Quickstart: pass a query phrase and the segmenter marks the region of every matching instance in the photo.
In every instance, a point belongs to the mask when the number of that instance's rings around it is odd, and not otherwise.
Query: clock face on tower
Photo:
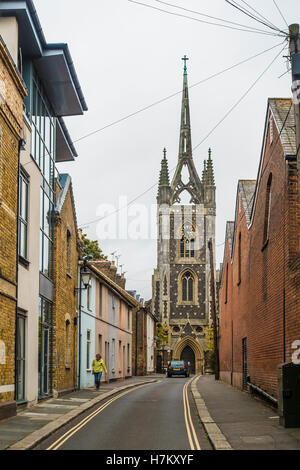
[[[183,228],[183,236],[188,239],[196,238],[195,237],[196,234],[193,227],[192,224],[185,224],[185,226]]]

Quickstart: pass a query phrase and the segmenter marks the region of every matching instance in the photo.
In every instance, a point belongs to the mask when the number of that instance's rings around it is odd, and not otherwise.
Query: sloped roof
[[[235,223],[234,221],[227,221],[226,224],[225,237],[224,250],[223,261],[222,265],[220,269],[220,282],[222,283],[224,269],[225,263],[225,258],[226,252],[227,242],[228,240],[229,248],[229,252],[231,257],[233,240],[234,235]]]
[[[238,197],[241,198],[243,204],[247,225],[250,223],[251,215],[254,199],[255,190],[256,186],[256,180],[239,180],[238,187]]]
[[[61,190],[58,195],[55,207],[55,212],[60,213],[63,207],[71,182],[71,178],[69,174],[60,174],[58,178],[58,181],[61,188]]]
[[[284,151],[285,155],[291,155],[296,154],[295,126],[294,112],[292,106],[292,98],[269,98],[268,102],[276,123],[279,133],[281,132],[281,141]]]
[[[104,273],[91,261],[92,262],[87,262],[87,267],[90,269],[100,278],[116,292],[120,296],[134,307],[143,308],[142,304],[125,290]]]

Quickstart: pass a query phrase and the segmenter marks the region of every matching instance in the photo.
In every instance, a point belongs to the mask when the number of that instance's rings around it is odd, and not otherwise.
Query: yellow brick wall
[[[61,213],[56,215],[54,245],[54,277],[55,285],[54,308],[54,332],[53,363],[54,367],[53,382],[53,388],[58,392],[75,388],[77,384],[77,326],[74,325],[74,318],[77,317],[77,291],[73,289],[77,287],[78,265],[77,234],[73,206],[71,186],[67,194]],[[67,273],[67,228],[71,233],[71,272]],[[70,320],[69,331],[70,349],[68,358],[66,340],[66,319]],[[56,184],[56,196],[59,191],[58,184]]]
[[[1,41],[0,42],[0,90],[5,102],[0,104],[0,339],[2,347],[4,342],[5,355],[0,354],[0,387],[15,384],[15,337],[16,303],[17,259],[17,225],[18,151],[19,140],[21,136],[23,108],[23,101],[26,91],[18,74]],[[0,394],[0,402],[14,401],[14,391]]]

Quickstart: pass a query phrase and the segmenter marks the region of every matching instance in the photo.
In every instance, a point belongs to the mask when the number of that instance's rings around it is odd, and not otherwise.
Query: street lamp
[[[75,288],[74,289],[74,296],[76,291],[79,291],[79,310],[78,308],[79,313],[78,318],[79,316],[79,332],[78,359],[78,389],[80,389],[81,364],[81,335],[82,337],[81,330],[81,318],[82,290],[86,290],[89,288],[91,279],[91,274],[87,267],[86,260],[84,260],[84,264],[80,268],[79,287]],[[82,287],[82,283],[83,285],[85,287]]]
[[[83,283],[84,287],[85,288],[82,288],[80,285],[79,289],[86,289],[89,287],[91,278],[91,274],[90,272],[86,270],[86,266],[84,266],[84,271],[81,272],[81,282]]]

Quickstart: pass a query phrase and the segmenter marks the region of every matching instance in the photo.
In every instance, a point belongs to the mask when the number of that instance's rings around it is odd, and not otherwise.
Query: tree
[[[104,255],[100,247],[99,248],[98,240],[94,240],[92,241],[87,238],[87,234],[82,234],[81,239],[81,240],[83,244],[83,256],[89,260],[95,261],[98,260],[107,260],[107,256]]]
[[[214,329],[212,328],[206,328],[206,338],[207,340],[205,353],[206,367],[209,370],[213,372],[215,369],[215,362],[214,341]],[[217,328],[217,333],[219,336],[219,332]]]
[[[156,322],[156,335],[157,339],[156,342],[156,346],[158,350],[164,345],[168,342],[168,328],[166,324],[158,322],[157,324]]]

